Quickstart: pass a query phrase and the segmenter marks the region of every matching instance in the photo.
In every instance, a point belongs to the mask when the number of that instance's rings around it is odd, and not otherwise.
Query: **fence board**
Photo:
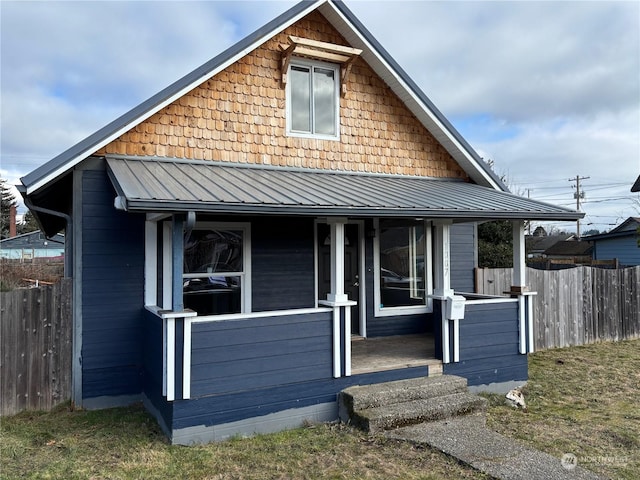
[[[528,283],[532,291],[539,292],[535,298],[533,311],[535,344],[535,349],[545,349],[592,343],[600,341],[630,339],[640,337],[640,266],[614,270],[584,266],[562,270],[540,270],[527,268]],[[477,293],[491,295],[499,295],[509,290],[511,281],[512,269],[483,269],[476,270]]]
[[[47,410],[70,398],[71,360],[71,279],[64,279],[54,285],[37,288],[16,290],[2,293],[0,299],[0,330],[2,335],[0,339],[1,356],[0,373],[2,390],[0,394],[0,415],[9,415],[24,410]]]

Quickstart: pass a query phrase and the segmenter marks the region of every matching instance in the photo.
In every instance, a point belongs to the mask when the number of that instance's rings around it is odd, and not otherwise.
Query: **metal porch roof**
[[[117,205],[126,211],[159,212],[184,212],[188,211],[222,213],[368,217],[413,217],[487,220],[492,219],[574,220],[583,217],[581,213],[468,182],[418,177],[348,173],[306,169],[288,169],[280,167],[253,166],[203,161],[188,161],[173,159],[111,157],[106,160],[110,177],[119,197]]]

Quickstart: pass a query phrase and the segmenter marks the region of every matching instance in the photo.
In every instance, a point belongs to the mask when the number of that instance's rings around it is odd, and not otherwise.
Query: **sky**
[[[640,195],[629,192],[640,171],[640,1],[396,1],[344,0],[349,8],[481,156],[490,162],[514,193],[576,209],[576,177],[581,177],[582,233],[592,229],[607,231],[630,216],[640,216]],[[294,5],[296,1],[71,1],[0,1],[0,176],[15,185],[20,178],[177,80]],[[544,223],[547,230],[576,231],[575,223]]]

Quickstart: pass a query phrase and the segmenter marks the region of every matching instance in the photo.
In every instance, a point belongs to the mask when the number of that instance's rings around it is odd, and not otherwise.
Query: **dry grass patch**
[[[28,412],[0,420],[0,478],[5,479],[164,479],[169,478],[220,479],[478,479],[486,477],[429,448],[367,435],[343,425],[323,424],[280,433],[201,446],[185,447],[169,445],[153,419],[139,406],[98,411],[71,411],[64,406],[50,413]],[[488,425],[493,429],[560,458],[565,452],[576,455],[579,465],[612,478],[636,479],[640,469],[640,340],[540,352],[530,356],[530,382],[524,390],[529,409],[527,414],[506,405],[503,395],[489,395]]]
[[[406,443],[368,436],[343,425],[322,424],[285,432],[245,439],[237,438],[226,442],[200,446],[185,447],[169,445],[155,423],[140,405],[135,407],[86,412],[60,408],[51,413],[25,413],[1,420],[0,441],[3,479],[143,479],[147,480],[172,478],[197,479],[409,479],[481,479],[486,477],[435,451]]]
[[[537,352],[529,357],[529,383],[523,390],[528,408],[527,414],[505,405],[504,397],[496,395],[488,396],[491,402],[487,424],[495,430],[560,458],[565,452],[576,455],[579,465],[612,478],[637,479],[640,471],[640,340],[608,343]]]

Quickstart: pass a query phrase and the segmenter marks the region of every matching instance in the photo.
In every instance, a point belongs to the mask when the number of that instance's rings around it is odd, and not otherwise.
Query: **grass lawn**
[[[486,477],[437,452],[405,443],[367,436],[341,424],[315,425],[287,432],[194,447],[170,446],[154,422],[140,406],[99,411],[69,411],[67,406],[50,413],[28,412],[0,420],[0,478],[67,479],[312,479],[317,478],[340,479],[480,479]],[[488,396],[491,404],[487,423],[496,430],[559,457],[566,453],[575,454],[580,465],[613,478],[638,478],[640,470],[640,344],[639,340],[541,352],[530,356],[530,381],[524,392],[529,407],[526,413],[505,405],[503,396]]]
[[[481,479],[486,477],[437,452],[416,447],[406,443],[369,437],[346,426],[335,424],[320,424],[285,432],[200,446],[186,447],[169,445],[153,419],[139,406],[106,410],[70,412],[66,407],[51,413],[23,413],[2,421],[0,444],[2,458],[0,478],[63,479],[212,479],[391,479],[439,479],[448,478]]]
[[[537,352],[529,357],[529,382],[523,390],[528,408],[527,414],[505,405],[502,395],[488,395],[490,402],[488,426],[498,432],[560,458],[565,454],[574,454],[579,465],[600,474],[616,479],[640,479],[640,340],[615,342]]]

